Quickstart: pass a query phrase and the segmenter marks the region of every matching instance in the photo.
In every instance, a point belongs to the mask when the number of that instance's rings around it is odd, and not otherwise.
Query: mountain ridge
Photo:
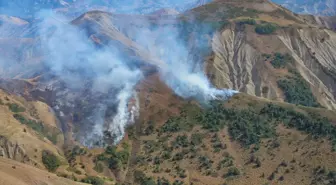
[[[72,37],[83,34],[78,43],[68,43],[54,47],[74,51],[66,57],[82,56],[80,66],[87,78],[80,78],[84,85],[78,89],[71,87],[77,84],[67,82],[63,76],[56,73],[46,62],[51,55],[44,55],[38,44],[44,39],[38,38],[16,38],[22,42],[13,42],[12,38],[2,39],[1,51],[19,65],[25,65],[25,70],[16,73],[3,69],[12,76],[0,80],[0,114],[3,119],[0,123],[1,132],[0,146],[4,146],[0,153],[6,158],[0,165],[12,176],[18,179],[15,169],[28,175],[34,173],[34,178],[54,180],[54,175],[37,171],[42,176],[35,176],[34,163],[27,163],[27,158],[38,163],[37,167],[45,171],[54,169],[58,176],[87,183],[108,184],[126,183],[135,184],[217,184],[307,184],[334,183],[336,129],[335,104],[335,59],[336,33],[329,27],[331,23],[313,19],[317,17],[299,15],[268,1],[244,1],[218,1],[178,14],[164,16],[115,14],[101,11],[90,11],[71,21],[65,31],[75,30],[74,36],[62,31],[63,26],[68,24],[61,21],[47,22],[48,26],[54,24],[61,32],[53,30],[44,32],[48,37],[61,33],[57,39],[72,41]],[[128,63],[131,68],[141,70],[143,75],[133,88],[137,95],[127,99],[128,112],[139,102],[139,115],[132,124],[127,126],[123,139],[114,146],[113,136],[106,134],[107,147],[92,148],[83,145],[83,139],[91,137],[92,124],[101,124],[100,116],[92,118],[92,113],[100,113],[96,106],[107,103],[102,123],[108,125],[117,111],[116,102],[107,100],[115,99],[119,88],[104,91],[97,91],[90,80],[92,73],[85,68],[88,61],[84,57],[93,57],[70,46],[78,44],[86,50],[87,39],[92,52],[111,57],[103,52],[115,49],[122,51],[119,57]],[[186,45],[186,49],[193,57],[193,64],[204,64],[204,73],[218,89],[228,88],[240,91],[227,100],[212,101],[205,105],[196,98],[181,98],[160,73],[169,63],[169,58],[158,55],[160,48],[167,49],[174,37],[167,33],[178,33],[176,37]],[[28,166],[11,161],[13,155],[6,155],[14,150],[25,153],[18,155],[16,160],[25,162]],[[110,73],[116,66],[103,67],[103,73]],[[43,163],[43,156],[48,156],[52,163]],[[61,183],[71,183],[65,179],[56,178]],[[185,49],[173,42],[173,46],[181,50]],[[124,76],[120,75],[114,78],[121,82]],[[140,38],[145,33],[145,41]]]

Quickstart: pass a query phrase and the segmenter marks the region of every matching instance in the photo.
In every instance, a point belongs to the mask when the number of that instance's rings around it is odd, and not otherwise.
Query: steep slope
[[[0,180],[0,184],[13,185],[27,185],[40,184],[63,185],[84,185],[84,183],[80,183],[72,181],[68,179],[57,177],[55,174],[49,173],[45,171],[20,163],[10,160],[5,160],[7,159],[0,158],[0,174],[1,178]]]
[[[154,15],[119,15],[98,11],[87,12],[70,23],[84,31],[97,49],[108,49],[111,44],[122,51],[122,56],[144,72],[143,78],[135,87],[140,103],[139,115],[134,125],[130,125],[124,138],[118,145],[104,148],[89,149],[76,142],[74,135],[97,123],[95,118],[91,123],[89,119],[98,104],[112,97],[116,91],[105,93],[96,93],[90,90],[89,81],[80,92],[67,87],[61,77],[54,74],[45,67],[37,55],[22,56],[13,54],[21,50],[26,54],[32,52],[33,45],[31,39],[21,41],[16,44],[5,40],[1,47],[15,61],[21,63],[31,62],[39,67],[37,71],[23,71],[14,76],[16,79],[2,79],[0,85],[6,92],[1,92],[0,120],[0,155],[47,170],[43,158],[50,157],[56,164],[51,163],[48,170],[70,179],[91,182],[93,176],[107,184],[123,183],[134,184],[168,184],[167,182],[178,184],[245,184],[318,184],[335,182],[335,136],[336,132],[335,101],[335,58],[336,34],[323,24],[308,20],[266,0],[245,0],[237,1],[221,0],[197,8],[180,15],[167,15],[158,17]],[[138,39],[137,35],[145,31],[157,45],[166,37],[165,27],[168,31],[176,27],[182,40],[196,60],[205,64],[205,72],[214,85],[220,88],[233,88],[242,92],[226,101],[217,101],[208,106],[202,106],[193,99],[185,100],[177,96],[163,81],[157,70],[165,67],[165,61],[157,59],[155,48]],[[13,163],[7,158],[3,164],[8,171],[0,172],[16,179],[15,168],[7,169]],[[47,182],[45,174],[34,168],[27,174]],[[107,109],[106,114],[114,114],[116,110],[115,104],[111,103]],[[129,108],[136,103],[132,98],[128,103]],[[24,172],[31,167],[19,167]],[[202,38],[195,38],[199,33]],[[40,178],[36,173],[43,174]]]
[[[335,69],[335,55],[333,55],[335,47],[335,32],[327,30],[314,29],[286,28],[278,31],[277,35],[258,35],[254,30],[254,26],[248,26],[243,30],[239,30],[235,25],[216,36],[213,41],[214,55],[213,61],[210,61],[208,66],[210,75],[212,75],[214,83],[219,87],[228,87],[238,89],[244,92],[254,95],[267,97],[271,99],[281,99],[283,98],[276,82],[277,76],[276,71],[281,72],[270,65],[270,60],[264,59],[263,54],[271,54],[275,52],[287,53],[293,56],[296,63],[294,65],[307,82],[309,82],[313,90],[314,94],[318,98],[322,105],[335,110],[335,78],[332,73]],[[263,94],[263,88],[269,89],[269,91]]]
[[[257,113],[267,110],[269,104],[279,112],[286,110],[294,110],[307,115],[311,113],[320,114],[335,122],[334,112],[321,109],[313,109],[275,102],[242,94],[240,94],[225,102],[224,107],[211,109],[201,118],[203,113],[195,103],[187,103],[180,105],[180,114],[172,114],[168,120],[162,118],[162,113],[159,108],[148,117],[144,119],[137,132],[134,141],[138,142],[138,146],[131,145],[137,148],[132,155],[136,155],[130,164],[131,170],[125,181],[131,184],[142,184],[158,182],[167,182],[181,184],[266,184],[318,184],[325,180],[327,182],[334,182],[334,178],[326,178],[327,172],[322,172],[319,176],[319,170],[326,169],[333,171],[335,167],[335,152],[332,151],[330,142],[313,134],[305,131],[306,127],[297,130],[280,118],[278,124],[273,125],[271,114],[268,120],[272,123],[269,125],[263,122],[258,122],[254,116],[261,116],[265,113]],[[216,112],[221,110],[228,110],[227,114],[218,116]],[[158,104],[155,100],[149,103],[149,107]],[[226,116],[233,116],[232,120]]]
[[[45,169],[42,159],[42,155],[43,151],[50,151],[64,160],[61,148],[63,144],[63,136],[61,132],[58,128],[58,124],[56,119],[51,111],[49,106],[41,102],[28,102],[22,98],[16,97],[1,91],[0,97],[1,99],[1,121],[0,125],[1,129],[1,134],[0,146],[1,150],[0,154],[4,157],[26,163],[39,168]]]
[[[166,16],[162,18],[157,18],[150,16],[137,17],[112,15],[100,12],[90,12],[75,20],[74,24],[84,27],[91,26],[99,27],[98,31],[90,30],[90,35],[101,42],[119,41],[123,47],[130,48],[135,56],[146,62],[160,68],[164,62],[156,59],[152,52],[133,40],[137,34],[136,29],[146,29],[145,25],[179,26],[179,20],[192,20],[191,24],[197,24],[204,23],[208,24],[208,29],[219,30],[214,34],[207,34],[211,39],[200,44],[192,38],[192,33],[201,34],[196,30],[189,31],[182,27],[181,31],[189,37],[188,45],[192,45],[194,50],[208,47],[213,53],[212,57],[207,61],[207,72],[216,86],[220,88],[232,88],[253,95],[267,97],[271,99],[286,100],[277,82],[280,77],[287,74],[275,75],[275,71],[282,72],[270,66],[263,56],[276,53],[289,54],[295,60],[292,66],[309,85],[319,104],[330,109],[335,109],[335,79],[334,75],[335,67],[335,33],[325,28],[318,28],[324,24],[318,24],[296,15],[286,9],[268,1],[216,1],[189,11],[182,15],[177,20],[172,16]],[[275,27],[272,33],[256,33],[257,27],[262,28],[271,24]],[[252,23],[239,23],[248,18],[253,19]],[[133,20],[132,26],[128,27],[125,23],[129,19]],[[149,28],[147,28],[153,35],[158,34]],[[262,88],[270,90],[266,93],[262,93]],[[207,47],[204,43],[213,43]]]

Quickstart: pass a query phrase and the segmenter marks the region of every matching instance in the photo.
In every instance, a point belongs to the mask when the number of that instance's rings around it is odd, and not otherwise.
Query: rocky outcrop
[[[330,109],[336,109],[336,103],[335,99],[336,95],[336,57],[334,53],[336,53],[336,33],[327,29],[311,28],[299,29],[301,28],[286,28],[280,29],[275,35],[258,35],[254,32],[253,27],[247,27],[242,29],[235,25],[231,25],[214,36],[212,41],[213,57],[207,61],[207,72],[213,83],[220,88],[232,88],[253,95],[264,97],[271,99],[284,100],[283,95],[276,82],[278,76],[273,70],[269,63],[263,60],[262,54],[280,52],[289,54],[293,56],[297,70],[310,85],[313,93],[318,100],[320,104]]]
[[[14,160],[25,163],[30,161],[30,160],[23,147],[19,146],[19,144],[15,143],[13,143],[3,136],[0,136],[0,156],[6,158]]]

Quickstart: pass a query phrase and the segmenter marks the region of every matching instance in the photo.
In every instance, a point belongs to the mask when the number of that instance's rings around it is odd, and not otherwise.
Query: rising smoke
[[[40,43],[44,56],[44,65],[46,65],[52,74],[65,83],[67,88],[75,92],[81,92],[89,90],[90,93],[102,95],[97,99],[91,114],[87,115],[87,121],[91,125],[78,135],[78,139],[87,146],[104,145],[103,141],[107,132],[113,137],[114,143],[118,143],[124,136],[126,126],[134,122],[139,113],[139,101],[135,90],[135,86],[144,76],[139,68],[134,67],[134,61],[124,56],[119,50],[117,46],[109,45],[103,48],[99,48],[89,39],[85,30],[69,24],[70,20],[51,11],[42,11],[36,16],[42,20],[39,24],[38,29]],[[184,98],[193,98],[205,103],[213,99],[224,99],[233,95],[237,91],[224,89],[220,90],[213,87],[204,73],[203,67],[202,63],[196,62],[193,57],[189,47],[182,40],[179,34],[179,30],[174,26],[165,26],[153,29],[147,28],[143,28],[136,30],[129,35],[134,41],[146,48],[155,57],[161,60],[165,65],[158,69],[161,79],[178,95]],[[110,115],[108,112],[110,106],[116,107],[114,114]],[[129,105],[130,99],[134,99],[136,103]],[[151,25],[149,22],[142,25]],[[125,29],[128,29],[127,24]]]
[[[40,24],[40,35],[42,47],[46,56],[45,65],[59,78],[66,83],[67,87],[75,91],[83,91],[89,89],[92,94],[111,94],[106,97],[100,99],[100,104],[97,105],[93,112],[89,117],[93,124],[91,132],[87,132],[79,138],[86,145],[91,146],[104,139],[104,130],[108,130],[113,135],[115,135],[115,142],[119,142],[124,134],[124,130],[127,124],[134,122],[134,116],[137,116],[138,103],[132,106],[129,112],[128,102],[130,98],[137,98],[133,88],[142,77],[142,74],[139,69],[131,69],[130,65],[131,61],[128,61],[121,57],[118,50],[111,45],[103,49],[98,49],[88,38],[84,31],[76,27],[69,24],[67,19],[50,11],[44,11],[38,15],[44,19]],[[114,117],[105,119],[107,106],[114,104],[117,108]]]

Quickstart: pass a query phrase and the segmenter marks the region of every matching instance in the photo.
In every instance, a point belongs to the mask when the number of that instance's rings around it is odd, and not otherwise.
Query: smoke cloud
[[[87,124],[77,133],[77,137],[84,145],[88,146],[105,145],[106,133],[113,138],[113,143],[117,143],[124,137],[126,125],[134,123],[139,114],[139,101],[134,87],[143,79],[143,74],[134,61],[127,57],[120,51],[118,47],[111,44],[103,48],[98,48],[88,36],[86,30],[80,28],[70,24],[67,18],[48,10],[39,12],[36,16],[41,20],[38,25],[39,44],[43,54],[43,63],[53,75],[65,83],[66,87],[74,93],[81,94],[79,93],[87,92],[92,95],[95,105],[90,105],[92,108],[84,120]],[[156,26],[152,27],[151,23],[143,19],[145,27],[135,29],[127,24],[123,23],[123,30],[126,30],[129,37],[137,43],[145,48],[156,58],[164,62],[165,66],[161,66],[158,70],[161,78],[177,95],[187,99],[192,98],[204,103],[214,99],[225,99],[238,92],[237,91],[225,89],[217,89],[212,86],[205,74],[202,61],[195,60],[195,52],[200,52],[193,46],[189,46],[181,37],[181,32],[178,20],[170,25]],[[202,33],[195,33],[193,37],[203,37]],[[130,99],[135,99],[134,103],[130,105]],[[202,48],[202,43],[197,43],[201,46],[196,46],[196,48]],[[115,110],[109,111],[110,107],[114,107]]]
[[[69,24],[66,18],[49,11],[43,11],[38,15],[43,19],[39,26],[41,44],[45,57],[44,63],[51,71],[56,76],[66,83],[67,88],[71,89],[76,92],[81,92],[89,89],[90,93],[95,94],[107,94],[107,96],[101,96],[99,100],[100,104],[97,105],[89,119],[93,125],[86,134],[78,138],[86,145],[91,146],[103,140],[104,136],[104,131],[108,130],[110,134],[115,136],[115,142],[119,142],[124,134],[124,130],[126,126],[134,121],[134,116],[136,116],[138,111],[138,103],[132,107],[131,111],[129,111],[128,103],[131,97],[136,97],[134,91],[134,87],[142,77],[142,72],[138,69],[131,69],[132,62],[124,59],[116,48],[109,46],[102,49],[98,49],[91,40],[89,40],[85,32]],[[117,107],[114,117],[105,119],[107,106],[113,105]]]

